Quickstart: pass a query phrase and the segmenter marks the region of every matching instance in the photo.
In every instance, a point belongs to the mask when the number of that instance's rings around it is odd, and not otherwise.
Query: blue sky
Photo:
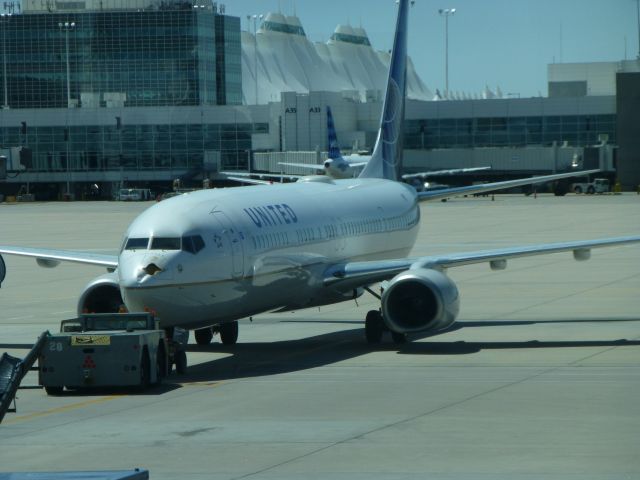
[[[635,0],[417,0],[410,17],[409,53],[421,77],[430,88],[445,89],[444,19],[438,15],[438,8],[456,8],[456,15],[449,20],[449,81],[451,91],[479,92],[487,85],[494,90],[498,84],[504,93],[516,93],[524,97],[547,93],[547,64],[555,62],[615,61],[624,59],[626,35],[628,58],[635,59],[638,54],[638,27]],[[309,38],[314,41],[326,41],[338,23],[348,23],[365,28],[374,47],[379,50],[390,49],[396,12],[392,0],[228,0],[226,4],[227,14],[241,16],[243,29],[247,28],[246,15],[280,10],[287,14],[297,13]]]
[[[409,53],[421,77],[430,88],[445,90],[444,19],[438,15],[438,8],[457,8],[456,15],[449,20],[449,74],[451,90],[479,94],[486,85],[493,89],[499,85],[504,94],[513,93],[524,97],[547,93],[547,64],[554,62],[616,61],[624,59],[626,38],[627,58],[634,59],[638,54],[638,22],[635,0],[417,0],[410,17]],[[242,29],[247,29],[246,15],[279,10],[286,14],[296,13],[300,18],[309,38],[314,41],[327,41],[338,22],[366,28],[374,48],[384,50],[391,46],[395,15],[394,0],[226,0],[226,13],[242,17]],[[5,0],[0,0],[0,10]]]

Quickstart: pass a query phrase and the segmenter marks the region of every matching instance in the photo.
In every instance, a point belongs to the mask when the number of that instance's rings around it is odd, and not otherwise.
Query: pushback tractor
[[[186,354],[183,345],[166,336],[165,330],[158,328],[158,321],[149,313],[128,313],[126,314],[86,314],[74,319],[61,321],[60,333],[48,335],[39,353],[39,382],[50,395],[61,394],[64,388],[73,389],[100,387],[139,387],[144,388],[161,382],[175,363],[178,374],[186,371]]]

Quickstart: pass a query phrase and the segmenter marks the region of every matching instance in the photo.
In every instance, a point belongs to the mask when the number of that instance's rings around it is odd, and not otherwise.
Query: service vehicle
[[[610,191],[609,180],[605,178],[596,178],[590,182],[581,182],[573,183],[571,188],[574,193],[578,194],[585,193],[589,194],[602,193],[607,193]]]
[[[154,199],[151,192],[149,189],[137,188],[124,188],[120,189],[117,195],[117,199],[121,201],[146,201]]]
[[[77,318],[61,321],[60,333],[48,335],[42,348],[39,353],[39,382],[50,395],[61,394],[64,388],[73,389],[97,387],[138,387],[145,388],[150,385],[160,383],[169,372],[175,362],[177,373],[184,373],[186,369],[186,353],[181,343],[174,338],[168,338],[165,330],[158,328],[158,321],[151,313],[108,313],[106,314],[84,314]]]

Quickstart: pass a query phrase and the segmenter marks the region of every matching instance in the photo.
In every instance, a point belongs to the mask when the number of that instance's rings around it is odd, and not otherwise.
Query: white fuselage
[[[355,178],[362,169],[363,165],[370,160],[371,156],[366,156],[354,154],[326,160],[323,165],[325,173],[332,178],[337,179]]]
[[[124,246],[131,238],[138,248],[124,248],[120,253],[118,275],[121,292],[129,311],[154,310],[164,326],[177,325],[189,328],[203,327],[279,309],[296,309],[348,300],[350,292],[339,291],[323,285],[326,267],[348,261],[373,260],[404,257],[416,240],[420,215],[415,191],[407,185],[387,180],[369,179],[336,180],[321,177],[292,184],[198,191],[158,203],[140,215],[128,228]],[[204,242],[204,248],[194,253],[184,246],[199,235]],[[182,238],[181,248],[174,241]]]

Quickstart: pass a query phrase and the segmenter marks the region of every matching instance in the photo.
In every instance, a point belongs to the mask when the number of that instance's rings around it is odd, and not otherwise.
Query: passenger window
[[[181,250],[181,243],[180,238],[176,237],[157,237],[152,239],[151,246],[151,250]]]
[[[129,238],[126,243],[125,248],[125,250],[147,249],[149,241],[149,238]]]

